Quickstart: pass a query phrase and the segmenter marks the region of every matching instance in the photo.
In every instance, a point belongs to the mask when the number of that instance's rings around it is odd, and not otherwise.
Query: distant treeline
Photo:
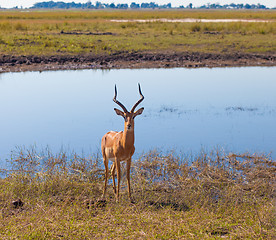
[[[93,5],[90,0],[86,3],[77,3],[73,2],[69,3],[61,2],[48,1],[46,2],[39,2],[34,4],[31,8],[34,9],[91,9],[168,9],[173,8],[171,3],[159,5],[154,2],[137,4],[138,3],[133,2],[129,5],[130,4],[118,4],[110,3],[112,4],[102,3],[98,1]],[[208,4],[198,7],[194,7],[192,3],[191,3],[186,6],[182,5],[176,8],[184,9],[185,8],[190,9],[194,8],[201,9],[269,9],[265,5],[259,4],[234,4],[234,3],[222,5],[218,4],[219,3],[213,4]]]

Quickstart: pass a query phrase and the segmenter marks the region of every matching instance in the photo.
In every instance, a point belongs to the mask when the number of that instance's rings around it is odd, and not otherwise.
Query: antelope
[[[143,107],[135,111],[135,109],[144,99],[141,89],[140,84],[138,84],[139,89],[140,99],[135,103],[130,112],[126,108],[125,106],[116,99],[117,95],[117,89],[115,84],[115,95],[113,101],[121,107],[123,111],[115,108],[114,109],[117,115],[124,117],[124,130],[119,132],[111,131],[105,134],[102,139],[101,144],[101,148],[103,157],[103,161],[105,168],[105,178],[102,199],[105,199],[106,190],[109,172],[108,166],[109,160],[113,162],[111,168],[111,172],[113,184],[113,188],[115,196],[117,201],[119,201],[120,182],[121,178],[121,173],[120,162],[126,161],[126,174],[128,189],[128,196],[131,201],[130,180],[130,176],[131,158],[135,151],[134,142],[134,118],[137,116],[142,114],[144,109]],[[117,189],[116,191],[115,174],[116,169],[117,171]]]

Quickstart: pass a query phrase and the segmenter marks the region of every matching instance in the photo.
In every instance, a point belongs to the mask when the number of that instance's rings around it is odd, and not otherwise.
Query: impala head
[[[142,113],[144,109],[143,107],[135,111],[135,108],[143,101],[144,97],[141,91],[140,84],[138,84],[139,89],[139,93],[141,97],[134,105],[129,113],[125,106],[116,99],[117,95],[117,89],[115,84],[115,95],[113,99],[113,101],[119,105],[123,110],[122,112],[121,110],[114,108],[114,109],[117,115],[119,115],[123,117],[125,121],[125,129],[129,130],[134,129],[134,118]]]

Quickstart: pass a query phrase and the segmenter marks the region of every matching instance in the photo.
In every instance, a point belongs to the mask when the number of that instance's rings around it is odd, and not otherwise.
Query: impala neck
[[[123,133],[122,143],[124,147],[129,147],[134,145],[134,123],[131,128],[132,129],[128,129],[127,125],[125,124],[124,130]]]

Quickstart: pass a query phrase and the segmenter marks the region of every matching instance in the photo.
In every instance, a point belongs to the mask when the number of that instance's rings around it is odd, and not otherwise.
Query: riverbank
[[[131,183],[133,203],[128,202],[124,169],[121,185],[121,203],[116,203],[111,185],[108,185],[107,198],[103,201],[101,197],[104,175],[100,159],[96,157],[86,158],[64,152],[56,155],[48,152],[43,155],[32,149],[27,150],[23,149],[14,157],[10,171],[2,171],[7,177],[0,179],[0,236],[2,240],[11,238],[20,239],[196,239],[232,238],[251,239],[273,239],[275,231],[275,191],[274,187],[275,177],[275,162],[270,157],[256,154],[226,154],[216,151],[209,153],[201,153],[193,157],[180,158],[172,154],[164,155],[155,151],[146,153],[138,159],[133,160],[131,171]]]
[[[184,67],[188,68],[209,67],[232,67],[255,66],[276,66],[276,54],[257,54],[243,53],[221,54],[212,53],[188,52],[180,52],[176,53],[172,52],[149,52],[119,52],[108,55],[104,54],[98,55],[78,55],[74,56],[70,55],[54,56],[20,56],[4,55],[0,56],[0,73],[7,72],[37,71],[54,70],[65,70],[88,69],[101,69],[150,68],[167,68]]]

